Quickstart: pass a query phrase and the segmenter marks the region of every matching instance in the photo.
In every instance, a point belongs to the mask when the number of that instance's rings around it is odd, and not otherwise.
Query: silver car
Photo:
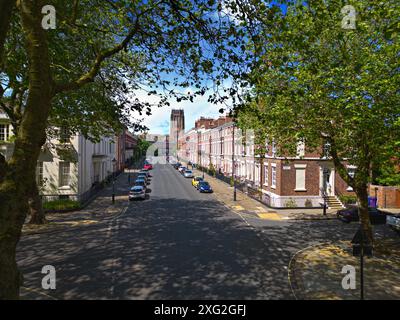
[[[146,195],[145,188],[142,186],[135,186],[131,188],[129,194],[129,200],[138,199],[146,199]]]
[[[183,175],[185,176],[183,177],[189,178],[193,178],[194,176],[192,171],[190,170],[185,170]]]

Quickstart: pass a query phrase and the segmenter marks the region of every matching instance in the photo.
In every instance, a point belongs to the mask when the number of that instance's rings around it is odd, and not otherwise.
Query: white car
[[[386,224],[390,226],[395,230],[400,233],[400,215],[388,215],[386,218]]]
[[[185,176],[183,177],[189,178],[193,178],[194,176],[192,171],[190,170],[185,170],[183,175]]]
[[[135,186],[131,188],[129,194],[129,200],[138,199],[146,199],[146,195],[145,188],[142,186]]]

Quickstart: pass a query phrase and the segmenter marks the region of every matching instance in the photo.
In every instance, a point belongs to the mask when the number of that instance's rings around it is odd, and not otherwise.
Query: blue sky
[[[172,106],[165,106],[161,108],[155,107],[152,108],[152,115],[148,116],[143,116],[143,124],[150,128],[149,133],[160,134],[168,134],[169,130],[171,109],[183,109],[185,116],[185,131],[193,127],[196,120],[202,116],[215,118],[221,116],[219,109],[223,106],[212,104],[208,102],[208,94],[205,95],[194,99],[193,103],[189,101],[183,101],[179,103],[172,99],[169,101]],[[146,101],[150,103],[156,103],[159,99],[155,96],[148,96],[146,92],[136,92],[136,96],[142,101]],[[138,115],[134,116],[140,118]]]

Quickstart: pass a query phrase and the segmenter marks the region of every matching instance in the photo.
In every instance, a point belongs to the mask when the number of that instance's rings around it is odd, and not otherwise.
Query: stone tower
[[[171,109],[170,126],[169,145],[175,144],[176,145],[178,140],[179,140],[180,135],[183,134],[185,128],[184,115],[184,110],[180,109]]]

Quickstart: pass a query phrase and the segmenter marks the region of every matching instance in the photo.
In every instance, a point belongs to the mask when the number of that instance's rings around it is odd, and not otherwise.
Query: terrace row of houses
[[[38,159],[36,177],[39,188],[44,200],[67,199],[83,201],[90,197],[102,182],[116,173],[124,169],[133,158],[139,138],[126,129],[118,135],[106,137],[106,136],[101,137],[97,142],[93,142],[87,139],[81,134],[70,135],[65,133],[66,130],[59,129],[59,138],[53,139],[45,144]],[[9,120],[5,114],[0,111],[0,151],[7,159],[12,156],[13,146],[13,137],[12,127]]]
[[[281,157],[277,155],[275,146],[270,144],[266,145],[266,152],[262,157],[255,152],[254,137],[250,131],[243,132],[235,126],[231,118],[223,117],[216,119],[202,117],[195,122],[195,127],[186,132],[180,132],[177,154],[179,158],[196,164],[205,168],[213,167],[218,174],[230,177],[234,174],[236,180],[241,182],[262,194],[260,199],[266,204],[272,207],[320,207],[325,199],[330,207],[336,207],[341,206],[339,195],[355,195],[353,191],[337,173],[331,160],[322,156],[317,152],[308,152],[303,144],[298,144],[297,157]],[[350,175],[354,173],[355,168],[349,165],[347,167]]]

